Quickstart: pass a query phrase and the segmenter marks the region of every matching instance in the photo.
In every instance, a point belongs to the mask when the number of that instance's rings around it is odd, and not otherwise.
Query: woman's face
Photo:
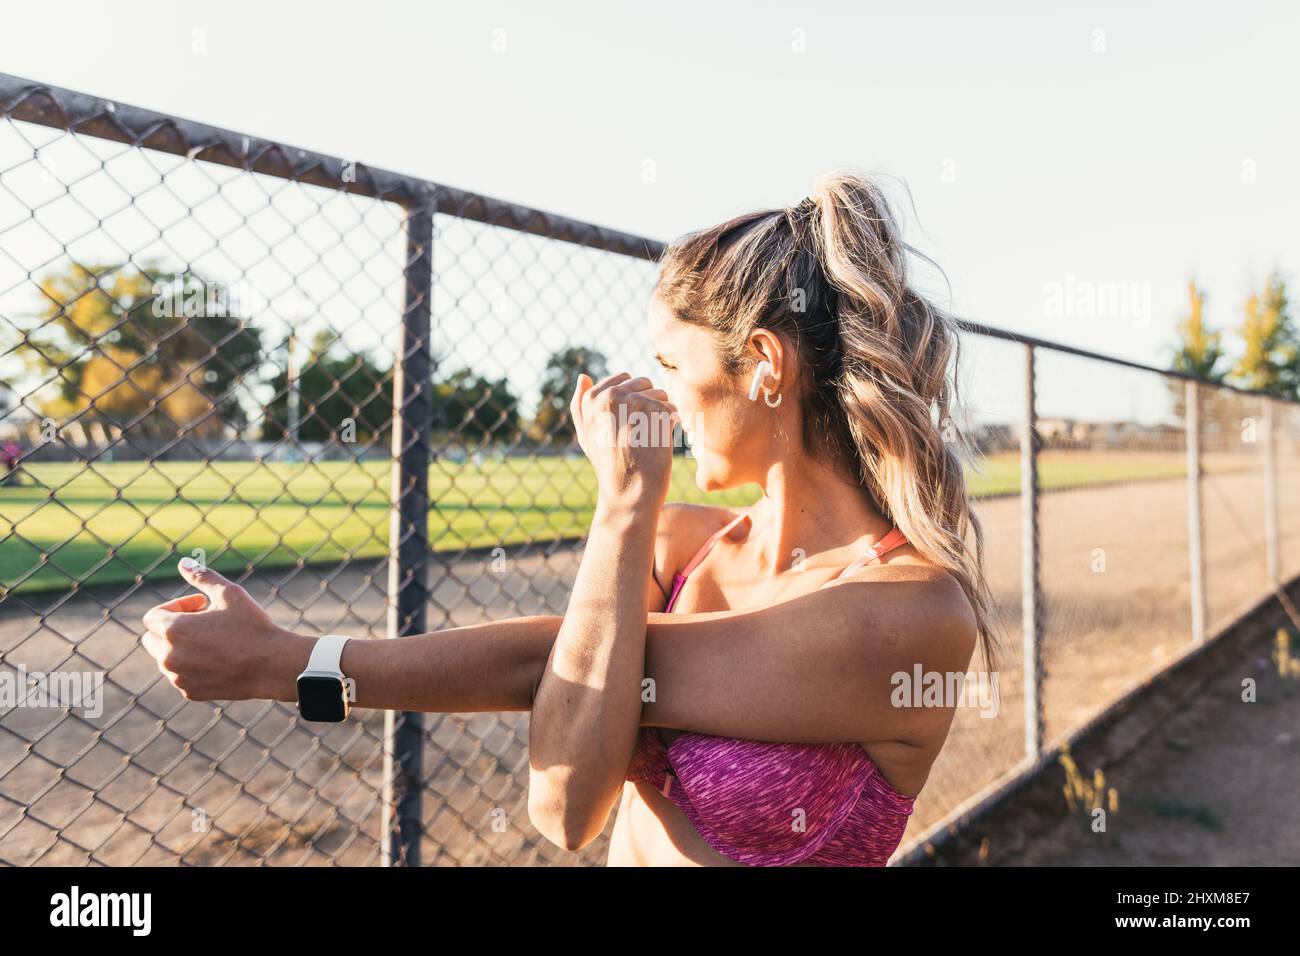
[[[728,375],[723,365],[715,335],[707,329],[676,319],[657,297],[652,297],[648,312],[650,339],[662,370],[658,380],[677,409],[693,455],[697,460],[696,483],[704,491],[735,487],[752,482],[763,482],[772,457],[774,412],[760,400],[748,401],[749,380]]]

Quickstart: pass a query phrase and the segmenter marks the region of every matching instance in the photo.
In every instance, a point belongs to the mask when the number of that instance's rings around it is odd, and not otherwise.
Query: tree
[[[1220,331],[1209,329],[1205,324],[1203,312],[1206,295],[1192,279],[1188,284],[1190,306],[1188,314],[1178,324],[1179,342],[1175,350],[1172,365],[1172,370],[1212,381],[1222,381],[1226,373],[1217,368],[1224,355]]]
[[[130,428],[143,434],[172,435],[180,428],[193,435],[219,434],[226,423],[243,423],[244,412],[232,390],[260,360],[259,333],[228,308],[229,298],[222,286],[204,281],[192,272],[170,274],[156,265],[74,265],[47,275],[38,283],[47,305],[35,315],[36,327],[25,335],[22,348],[28,369],[48,380],[58,379],[54,394],[37,400],[40,412],[58,420],[74,416]]]
[[[567,445],[576,441],[576,434],[569,412],[569,405],[579,374],[585,372],[596,382],[607,376],[605,356],[598,351],[584,347],[571,347],[551,355],[543,376],[540,402],[530,430],[531,436],[540,443],[553,441]]]
[[[1205,291],[1198,287],[1193,278],[1188,284],[1189,311],[1179,322],[1177,329],[1179,341],[1175,344],[1171,370],[1215,382],[1223,381],[1227,373],[1218,366],[1225,356],[1221,331],[1208,329],[1204,317]],[[1167,379],[1174,415],[1181,419],[1185,412],[1185,383],[1180,379]]]
[[[380,438],[388,432],[392,417],[391,378],[388,372],[378,367],[366,355],[340,350],[340,336],[329,330],[322,330],[316,334],[295,380],[299,401],[299,418],[296,434],[297,441],[347,440],[365,444]],[[275,395],[264,411],[262,438],[273,441],[284,440],[288,428],[289,394],[287,363],[271,380]]]
[[[1246,302],[1244,321],[1240,331],[1244,344],[1244,351],[1234,370],[1235,379],[1244,387],[1280,397],[1300,398],[1300,337],[1291,317],[1285,283],[1276,271],[1267,281],[1263,293],[1252,293]]]
[[[497,440],[518,441],[520,426],[517,397],[511,393],[507,379],[491,380],[462,368],[434,385],[434,429],[445,432],[448,438],[467,444],[471,441],[486,442]]]

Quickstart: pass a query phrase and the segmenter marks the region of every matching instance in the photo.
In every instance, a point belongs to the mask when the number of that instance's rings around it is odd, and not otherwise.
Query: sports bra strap
[[[895,526],[879,541],[869,549],[865,554],[843,570],[836,579],[855,572],[868,563],[896,548],[908,543],[901,531]]]
[[[745,517],[749,514],[750,509],[746,509],[727,524],[713,533],[706,541],[680,573],[681,578],[685,578],[693,571],[709,552],[719,539],[728,533]]]
[[[683,569],[675,575],[666,610],[671,613],[679,593],[687,578],[711,550],[718,540],[727,534],[744,518],[749,515],[752,505],[710,536]],[[833,581],[855,572],[867,564],[894,549],[908,543],[900,529],[893,527],[884,537],[869,549],[865,554],[843,570]]]

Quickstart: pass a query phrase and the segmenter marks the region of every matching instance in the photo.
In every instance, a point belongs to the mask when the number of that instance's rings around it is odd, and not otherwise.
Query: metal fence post
[[[430,459],[432,404],[431,330],[433,207],[430,195],[408,208],[406,222],[407,257],[404,269],[405,297],[401,342],[393,383],[393,405],[387,636],[392,639],[425,632],[428,597],[428,470]],[[420,865],[423,720],[421,712],[385,712],[383,808],[381,824],[383,865]]]
[[[1042,638],[1043,624],[1039,545],[1039,505],[1037,459],[1039,442],[1037,426],[1034,345],[1025,345],[1026,401],[1025,427],[1021,443],[1020,485],[1022,545],[1022,631],[1025,696],[1024,705],[1024,727],[1025,757],[1035,762],[1043,752],[1044,725],[1042,702]]]
[[[1264,458],[1263,463],[1265,474],[1265,510],[1267,573],[1270,586],[1277,587],[1281,583],[1276,460],[1276,435],[1274,401],[1266,397],[1263,401]]]
[[[1189,557],[1192,639],[1197,645],[1205,640],[1206,601],[1204,583],[1204,561],[1202,544],[1203,518],[1201,496],[1201,469],[1199,417],[1199,389],[1196,381],[1189,379],[1185,385],[1185,421],[1187,456]]]

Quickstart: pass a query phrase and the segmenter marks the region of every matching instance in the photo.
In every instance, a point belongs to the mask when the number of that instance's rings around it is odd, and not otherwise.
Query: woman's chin
[[[721,489],[726,486],[720,481],[720,477],[712,473],[708,468],[702,467],[697,467],[695,478],[697,486],[701,491],[709,492]]]
[[[697,449],[692,449],[696,461],[695,478],[696,485],[701,491],[710,492],[724,489],[729,487],[729,477],[725,468],[720,472],[716,465],[719,460],[706,453],[702,457]]]

